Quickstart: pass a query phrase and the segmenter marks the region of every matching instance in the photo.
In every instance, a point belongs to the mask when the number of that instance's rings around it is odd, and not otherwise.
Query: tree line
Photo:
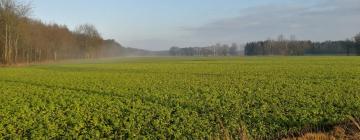
[[[170,55],[175,56],[232,56],[241,55],[241,53],[239,50],[239,45],[235,44],[237,43],[233,43],[230,45],[226,44],[222,44],[218,43],[218,44],[205,47],[190,47],[182,48],[175,46],[171,47],[169,51]]]
[[[10,65],[20,63],[30,63],[48,61],[53,61],[67,59],[73,59],[86,58],[88,59],[109,56],[116,56],[120,55],[120,52],[126,50],[133,52],[136,52],[140,50],[134,50],[130,48],[125,48],[113,40],[104,40],[94,26],[90,24],[79,25],[74,31],[69,30],[66,26],[55,24],[46,24],[39,20],[32,19],[28,16],[31,11],[31,5],[15,0],[0,0],[0,64]],[[115,45],[109,45],[109,42],[117,44]]]
[[[290,40],[283,37],[285,36],[280,35],[277,40],[271,40],[271,39],[264,41],[251,42],[246,44],[245,49],[245,55],[360,55],[360,33],[355,36],[353,40],[333,41],[316,42],[308,41],[302,41],[296,40],[292,36]]]
[[[230,45],[217,43],[219,44],[203,47],[189,47],[181,48],[176,46],[170,47],[169,54],[173,56],[235,56],[244,54],[248,56],[257,55],[282,55],[291,56],[314,55],[360,55],[360,32],[351,40],[330,41],[318,42],[313,42],[309,40],[296,40],[296,36],[292,36],[288,39],[282,35],[278,36],[277,40],[270,39],[263,41],[250,42],[246,44],[243,51],[239,49],[241,48],[235,43]]]

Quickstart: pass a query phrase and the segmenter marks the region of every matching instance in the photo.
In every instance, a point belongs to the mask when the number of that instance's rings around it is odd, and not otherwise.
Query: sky
[[[316,41],[333,40],[341,40],[349,38],[360,32],[360,0],[23,0],[32,4],[32,12],[31,17],[42,20],[46,23],[57,23],[67,25],[71,30],[81,24],[87,23],[95,25],[101,34],[105,39],[115,39],[124,46],[152,50],[166,50],[172,46],[188,47],[191,46],[205,46],[217,43],[231,43],[233,42],[241,44],[251,41],[263,40],[271,38],[275,39],[278,35],[282,34],[286,36],[295,35],[298,40],[312,40]]]

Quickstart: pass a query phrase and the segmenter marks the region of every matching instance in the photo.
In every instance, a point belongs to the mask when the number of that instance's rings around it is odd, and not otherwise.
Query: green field
[[[315,128],[340,123],[348,119],[348,116],[360,117],[360,57],[260,57],[198,58],[123,58],[108,60],[63,62],[58,64],[37,65],[22,67],[0,68],[0,138],[62,139],[67,138],[93,138],[166,139],[212,139],[228,137],[236,138],[245,133],[254,138],[270,139],[292,132],[298,132],[305,128]]]

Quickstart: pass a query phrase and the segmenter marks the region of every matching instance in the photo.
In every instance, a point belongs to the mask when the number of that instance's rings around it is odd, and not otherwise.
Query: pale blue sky
[[[217,42],[224,43],[229,43],[234,42],[243,43],[254,40],[262,40],[282,34],[289,35],[293,34],[297,35],[299,39],[312,39],[316,40],[339,39],[344,39],[351,36],[360,31],[359,24],[360,26],[360,4],[359,0],[250,0],[32,0],[33,10],[32,17],[40,19],[45,22],[53,22],[66,25],[71,29],[80,24],[87,23],[94,24],[105,38],[110,39],[115,39],[125,46],[154,50],[160,50],[167,49],[173,45],[185,47],[190,46],[203,46],[213,44]]]

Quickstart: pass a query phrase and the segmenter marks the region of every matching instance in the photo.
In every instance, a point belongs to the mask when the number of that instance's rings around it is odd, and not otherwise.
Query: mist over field
[[[193,139],[256,140],[280,139],[287,140],[360,140],[360,25],[360,0],[355,0],[222,0],[174,0],[170,1],[158,0],[106,0],[100,1],[78,0],[36,0],[0,0],[0,139]]]

